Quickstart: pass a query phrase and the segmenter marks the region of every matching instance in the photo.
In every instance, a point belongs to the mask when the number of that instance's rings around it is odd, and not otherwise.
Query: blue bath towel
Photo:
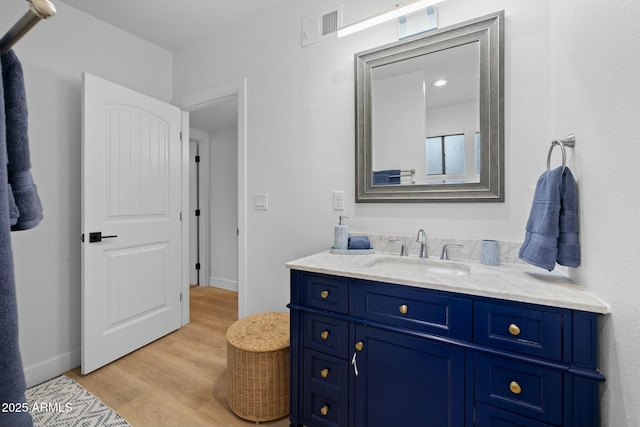
[[[11,245],[10,230],[11,226],[9,200],[10,201],[7,168],[7,157],[5,115],[3,85],[0,84],[0,403],[24,403],[26,387],[18,339],[18,321],[12,250]],[[0,411],[0,427],[29,427],[33,425],[29,412],[6,412]]]
[[[388,170],[374,171],[372,178],[372,185],[392,185],[401,183],[401,169],[394,169],[392,170]]]
[[[578,238],[577,207],[577,195],[575,181],[569,167],[563,172],[561,167],[543,173],[538,180],[528,221],[526,227],[525,240],[519,252],[519,257],[530,264],[543,268],[550,271],[554,269],[556,262],[567,266],[578,267],[580,256]]]
[[[10,206],[12,231],[23,230],[32,228],[39,224],[43,217],[41,202],[30,171],[31,167],[28,132],[28,114],[22,66],[13,50],[9,50],[6,54],[1,56],[2,75],[4,94],[7,154],[8,158],[8,183],[12,192],[14,204]]]

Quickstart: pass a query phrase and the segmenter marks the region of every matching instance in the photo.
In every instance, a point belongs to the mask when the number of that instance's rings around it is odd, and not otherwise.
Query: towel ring
[[[575,134],[571,134],[561,139],[554,139],[551,144],[548,154],[547,159],[547,170],[550,170],[550,163],[552,152],[555,146],[558,145],[560,146],[562,154],[562,171],[563,173],[566,167],[566,152],[565,147],[573,148],[575,145]]]

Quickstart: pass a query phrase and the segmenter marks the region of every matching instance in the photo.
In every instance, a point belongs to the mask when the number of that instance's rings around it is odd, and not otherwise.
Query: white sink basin
[[[365,265],[368,267],[387,270],[411,272],[432,273],[454,275],[470,275],[470,268],[468,265],[446,261],[438,261],[434,260],[400,257],[394,257],[390,256],[376,259]]]

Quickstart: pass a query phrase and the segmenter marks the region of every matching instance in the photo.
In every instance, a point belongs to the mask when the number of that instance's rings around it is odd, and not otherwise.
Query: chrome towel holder
[[[566,152],[565,147],[569,147],[571,148],[575,147],[575,136],[573,133],[562,138],[553,140],[550,147],[547,158],[547,170],[550,170],[550,163],[552,152],[555,146],[558,145],[560,146],[562,154],[562,172],[564,172],[566,165]]]

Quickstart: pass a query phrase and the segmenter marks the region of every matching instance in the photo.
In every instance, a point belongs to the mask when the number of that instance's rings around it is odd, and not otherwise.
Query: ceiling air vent
[[[302,23],[302,46],[304,47],[321,41],[330,38],[336,37],[337,31],[342,23],[342,4],[309,17],[303,18]]]

